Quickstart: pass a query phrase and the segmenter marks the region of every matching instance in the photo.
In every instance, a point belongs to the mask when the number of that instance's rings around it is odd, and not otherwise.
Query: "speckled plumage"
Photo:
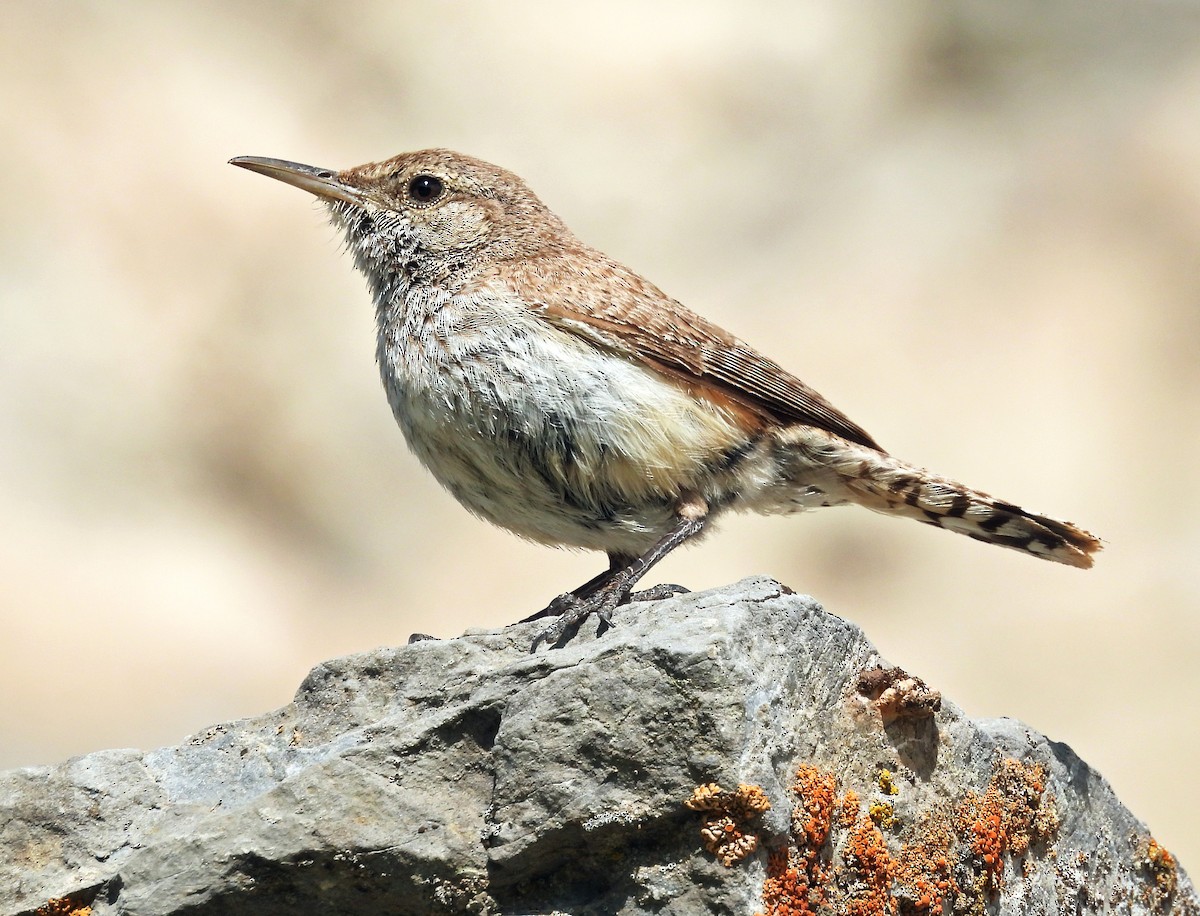
[[[1087,567],[1100,542],[1075,526],[1036,515],[897,460],[811,388],[738,339],[683,307],[646,280],[578,240],[516,175],[476,159],[445,150],[426,150],[337,172],[247,156],[233,162],[312,191],[325,200],[372,292],[378,323],[377,357],[389,402],[411,448],[438,480],[471,512],[527,538],[554,545],[603,550],[610,556],[611,570],[552,605],[545,613],[607,614],[653,562],[727,511],[776,513],[851,503],[910,518],[1069,565]]]

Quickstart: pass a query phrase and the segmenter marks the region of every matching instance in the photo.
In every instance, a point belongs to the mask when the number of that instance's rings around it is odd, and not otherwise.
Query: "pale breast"
[[[540,542],[609,550],[642,551],[670,526],[673,505],[683,491],[703,489],[712,465],[743,439],[732,419],[713,406],[699,402],[646,367],[549,326],[521,305],[488,295],[466,298],[414,287],[397,310],[381,310],[378,357],[390,404],[413,452],[471,512]]]

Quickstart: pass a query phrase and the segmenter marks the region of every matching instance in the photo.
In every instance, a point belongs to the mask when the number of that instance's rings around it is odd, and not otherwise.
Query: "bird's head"
[[[500,260],[534,254],[568,233],[561,222],[515,174],[475,158],[444,149],[433,149],[397,155],[389,159],[338,171],[282,160],[258,157],[235,157],[230,163],[309,191],[325,203],[335,224],[342,228],[358,265],[375,285],[401,267],[409,281],[453,284]]]

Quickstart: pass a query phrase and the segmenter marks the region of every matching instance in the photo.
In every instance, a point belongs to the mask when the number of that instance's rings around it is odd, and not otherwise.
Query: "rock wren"
[[[237,157],[230,162],[316,194],[340,229],[374,299],[378,333],[376,355],[391,409],[411,449],[441,484],[472,513],[528,539],[550,545],[605,551],[609,569],[527,619],[558,616],[535,642],[561,643],[592,613],[608,624],[613,608],[628,601],[671,593],[675,585],[633,593],[633,587],[651,567],[684,541],[695,540],[725,512],[787,513],[853,503],[1073,566],[1089,568],[1100,541],[1072,524],[1043,517],[894,458],[816,391],[737,338],[697,315],[618,262],[581,242],[515,174],[466,155],[435,148],[338,171],[267,158]]]

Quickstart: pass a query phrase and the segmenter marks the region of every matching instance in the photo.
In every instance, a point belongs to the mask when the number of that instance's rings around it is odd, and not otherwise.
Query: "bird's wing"
[[[487,279],[489,286],[499,282],[509,294],[516,294],[549,323],[598,345],[634,357],[658,371],[692,387],[709,388],[721,399],[729,398],[766,419],[785,424],[801,423],[824,429],[850,441],[883,451],[870,435],[829,403],[822,395],[749,346],[671,299],[648,281],[596,251],[582,247],[543,253],[540,257],[503,262]]]

